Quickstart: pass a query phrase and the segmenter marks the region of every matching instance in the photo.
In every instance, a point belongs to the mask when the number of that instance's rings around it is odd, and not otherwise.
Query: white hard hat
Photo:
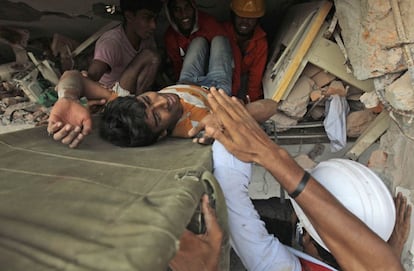
[[[389,190],[378,176],[367,167],[355,161],[343,159],[331,159],[320,163],[314,168],[310,172],[313,177],[332,194],[351,212],[355,215],[373,231],[379,235],[384,241],[388,240],[393,230],[396,217],[394,201]],[[328,251],[330,251],[323,242],[298,204],[292,199],[292,204],[301,224],[316,242]],[[315,206],[315,208],[323,208],[323,206]]]

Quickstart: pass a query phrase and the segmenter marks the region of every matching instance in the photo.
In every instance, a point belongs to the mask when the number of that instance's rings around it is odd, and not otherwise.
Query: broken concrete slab
[[[404,53],[401,47],[404,42],[414,42],[414,18],[412,15],[414,12],[414,2],[411,0],[402,0],[398,1],[402,19],[407,37],[407,41],[401,40],[398,34],[390,1],[374,0],[334,0],[336,11],[344,42],[346,48],[353,68],[353,73],[356,78],[360,80],[376,77],[389,73],[393,73],[401,71],[408,68],[404,57]]]
[[[293,88],[287,98],[279,103],[278,109],[283,112],[288,116],[294,119],[300,120],[306,113],[309,100],[310,94],[313,89],[315,82],[311,79],[306,76],[301,76],[296,82]]]
[[[414,90],[412,82],[413,79],[410,76],[409,72],[405,72],[402,76],[387,87],[385,93],[385,97],[388,102],[397,110],[410,111],[414,110]]]
[[[87,37],[112,20],[118,20],[121,18],[117,15],[113,15],[108,18],[104,18],[95,14],[93,10],[93,5],[101,1],[95,0],[75,1],[65,0],[61,1],[45,0],[3,0],[1,4],[4,4],[0,10],[11,14],[14,10],[14,16],[6,16],[0,15],[0,25],[28,29],[32,39],[43,37],[52,37],[54,33],[59,33],[73,39],[81,41],[87,38]],[[119,0],[107,0],[105,4],[119,4]],[[3,8],[7,4],[9,8]],[[17,8],[13,8],[13,5],[17,5]],[[25,11],[29,8],[31,12]],[[26,9],[20,8],[23,5]]]

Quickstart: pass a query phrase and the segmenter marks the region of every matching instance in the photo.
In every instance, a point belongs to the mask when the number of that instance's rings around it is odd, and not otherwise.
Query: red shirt
[[[170,25],[166,31],[164,38],[167,54],[171,61],[173,66],[174,71],[175,79],[178,80],[182,67],[183,61],[183,57],[180,52],[180,47],[185,54],[189,45],[192,40],[197,37],[202,37],[206,38],[210,42],[216,36],[222,36],[226,34],[221,24],[212,16],[208,14],[201,11],[196,10],[197,14],[196,18],[198,18],[193,32],[187,37],[178,32]]]
[[[316,263],[314,263],[299,257],[300,262],[302,267],[302,271],[332,271],[332,269],[329,269],[323,266]]]
[[[266,34],[260,26],[256,26],[253,36],[249,42],[245,53],[243,54],[238,46],[236,33],[231,22],[225,22],[224,26],[231,43],[235,65],[235,69],[233,73],[233,82],[232,93],[235,97],[241,88],[241,76],[244,74],[248,74],[248,85],[247,93],[249,96],[251,101],[254,101],[263,98],[262,79],[267,60],[268,50],[268,46],[266,36]]]

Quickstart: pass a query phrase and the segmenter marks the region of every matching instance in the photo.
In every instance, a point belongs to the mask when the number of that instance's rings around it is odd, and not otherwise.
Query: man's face
[[[316,247],[314,243],[315,242],[309,234],[305,230],[305,232],[303,235],[303,250],[308,254],[322,261],[324,260],[320,257],[320,256]]]
[[[138,36],[142,39],[147,39],[153,36],[155,30],[157,26],[156,24],[157,16],[158,14],[146,9],[141,9],[131,16],[128,17],[128,23],[134,30],[137,36]]]
[[[241,36],[248,36],[252,35],[257,24],[258,20],[257,18],[246,18],[235,15],[234,18],[234,27],[236,31],[237,34]]]
[[[171,131],[175,126],[178,121],[181,117],[183,113],[183,108],[180,102],[178,95],[170,93],[146,92],[136,97],[137,99],[145,104],[146,108],[146,114],[145,121],[150,128],[154,133],[161,133],[165,131]]]
[[[182,33],[187,34],[192,30],[195,22],[195,10],[190,0],[172,0],[171,4],[170,13],[172,19]]]

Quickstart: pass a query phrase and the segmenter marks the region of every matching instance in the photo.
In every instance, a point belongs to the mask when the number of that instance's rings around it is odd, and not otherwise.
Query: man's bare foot
[[[410,224],[411,210],[412,210],[411,206],[407,204],[407,199],[403,196],[401,192],[399,192],[394,200],[395,201],[396,215],[396,220],[394,228],[392,233],[388,241],[388,243],[391,247],[395,254],[401,259],[401,256],[404,245],[408,238],[410,230]]]

